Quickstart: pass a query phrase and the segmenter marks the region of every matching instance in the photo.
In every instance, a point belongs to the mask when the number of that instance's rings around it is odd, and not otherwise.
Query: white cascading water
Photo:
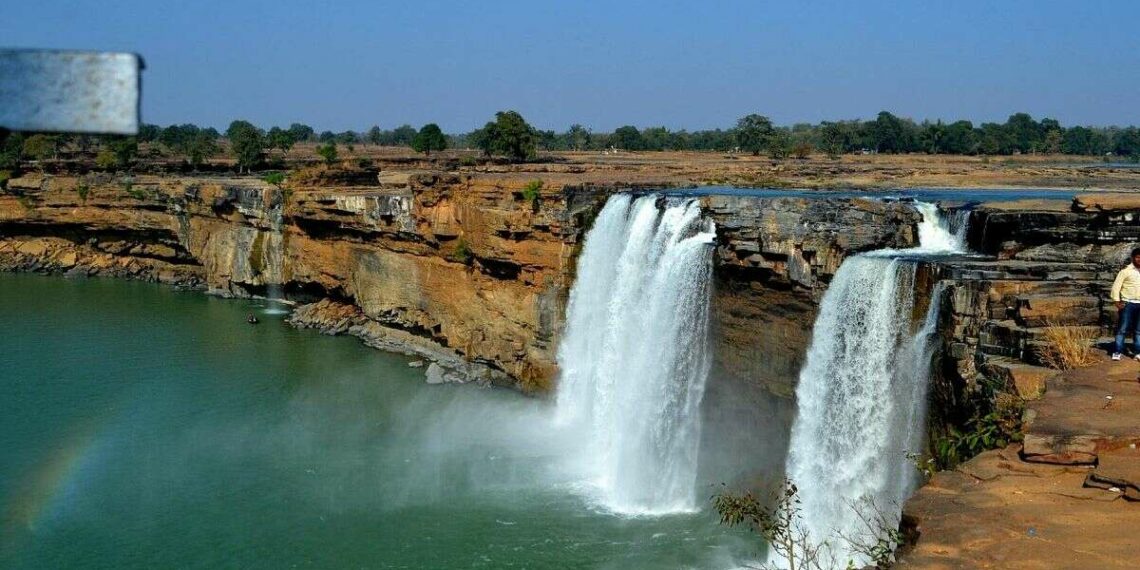
[[[263,312],[269,314],[285,314],[289,312],[283,301],[284,263],[284,241],[283,234],[278,227],[273,231],[263,233],[262,262],[263,271],[261,277],[265,281],[266,291],[266,307]]]
[[[852,560],[857,568],[873,562],[850,547],[849,540],[873,545],[878,537],[863,519],[881,512],[888,524],[896,526],[902,505],[918,485],[917,472],[906,453],[922,451],[932,338],[936,330],[941,287],[936,286],[922,328],[912,333],[916,264],[899,256],[932,256],[962,253],[964,229],[953,234],[934,204],[915,203],[922,216],[919,247],[907,250],[882,250],[852,257],[843,262],[822,299],[811,342],[796,392],[798,411],[791,437],[787,475],[798,487],[804,525],[814,543],[830,542],[832,567],[843,568]]]
[[[918,224],[919,242],[920,246],[909,251],[913,253],[929,253],[933,254],[960,253],[964,251],[969,211],[964,209],[956,211],[953,218],[946,218],[942,215],[936,204],[924,202],[914,202],[915,207],[922,216],[922,221]]]
[[[714,227],[702,218],[697,200],[617,195],[608,200],[587,236],[567,309],[567,325],[557,356],[561,372],[557,403],[559,422],[571,429],[581,429],[586,443],[581,459],[593,495],[600,507],[619,514],[646,515],[697,510],[696,480],[700,427],[700,407],[709,370],[708,327]]]

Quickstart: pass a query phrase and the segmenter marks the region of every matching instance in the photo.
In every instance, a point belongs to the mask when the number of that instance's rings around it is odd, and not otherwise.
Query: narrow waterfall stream
[[[262,265],[266,270],[262,278],[266,280],[266,295],[267,305],[264,312],[268,314],[288,314],[289,310],[284,300],[285,260],[284,205],[282,201],[271,206],[270,211],[272,218],[272,231],[265,234]]]
[[[284,300],[283,284],[285,280],[284,239],[282,230],[278,229],[275,231],[267,233],[264,255],[264,265],[267,269],[263,277],[266,281],[266,304],[265,313],[280,315],[289,313],[289,309]]]
[[[914,332],[916,262],[908,257],[929,257],[963,253],[964,227],[952,229],[934,204],[916,202],[915,207],[922,215],[919,247],[906,250],[881,250],[848,258],[839,269],[822,300],[811,343],[796,392],[798,412],[792,431],[786,476],[798,487],[804,525],[815,544],[830,542],[832,566],[842,568],[851,560],[858,568],[873,561],[851,548],[850,541],[873,545],[878,536],[865,522],[880,513],[889,525],[897,525],[902,505],[918,485],[917,473],[906,453],[922,451],[931,350],[929,341],[936,329],[941,288],[936,286],[923,324]]]
[[[695,489],[700,431],[700,407],[709,370],[708,325],[714,227],[702,218],[697,200],[618,195],[609,199],[588,235],[578,266],[578,276],[570,295],[565,335],[557,355],[562,374],[557,400],[559,421],[564,425],[580,426],[589,442],[583,454],[583,469],[592,480],[594,498],[603,509],[622,514],[658,514],[696,510],[699,502]]]

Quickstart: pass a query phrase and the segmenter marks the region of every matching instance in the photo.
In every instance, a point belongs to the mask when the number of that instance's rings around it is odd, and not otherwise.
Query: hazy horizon
[[[237,6],[216,1],[168,5],[128,0],[113,5],[49,0],[9,6],[6,47],[135,51],[145,58],[143,120],[153,124],[192,123],[221,129],[238,117],[265,126],[303,122],[319,130],[342,131],[434,122],[453,134],[481,127],[497,110],[516,109],[538,128],[562,131],[575,122],[601,132],[627,124],[693,130],[728,128],[742,115],[761,112],[780,124],[874,117],[881,109],[916,120],[1003,122],[1014,111],[1058,119],[1063,125],[1139,125],[1140,40],[1132,30],[1140,5],[1124,2],[1095,2],[1075,7],[1058,2],[957,3],[953,6],[891,6],[880,3],[795,5],[734,2],[718,6],[639,2],[542,6],[515,1],[477,6],[439,2],[381,5],[355,1],[325,7],[310,3],[254,1]]]

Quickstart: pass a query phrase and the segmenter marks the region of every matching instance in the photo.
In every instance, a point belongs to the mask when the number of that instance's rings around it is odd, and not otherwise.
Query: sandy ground
[[[405,148],[358,145],[351,152],[341,147],[341,158],[350,161],[365,157],[385,170],[453,170],[460,173],[515,179],[541,179],[548,184],[615,184],[679,186],[719,184],[758,187],[891,189],[920,187],[1053,188],[1140,190],[1140,164],[1106,163],[1090,156],[1032,155],[1001,157],[979,157],[936,155],[846,155],[832,159],[818,153],[805,160],[792,159],[774,160],[761,156],[707,152],[621,152],[613,155],[599,152],[571,152],[541,153],[538,160],[523,164],[482,164],[475,166],[460,166],[460,158],[478,156],[477,151],[449,151],[426,158]],[[308,143],[296,146],[287,157],[291,161],[315,160],[314,145]]]
[[[425,156],[403,147],[387,147],[359,144],[350,149],[339,145],[339,166],[354,168],[362,158],[385,172],[411,173],[448,171],[482,178],[501,179],[508,187],[539,179],[550,185],[662,186],[675,187],[718,184],[751,187],[819,189],[847,189],[950,188],[1041,188],[1140,191],[1140,165],[1123,160],[1107,163],[1096,157],[1060,155],[977,156],[935,155],[844,155],[833,159],[818,153],[804,159],[773,160],[765,156],[711,152],[682,151],[605,153],[597,151],[567,152],[540,152],[537,158],[527,163],[511,164],[501,158],[488,162],[476,150],[450,150]],[[314,143],[299,143],[286,156],[275,150],[266,151],[270,160],[284,159],[288,170],[321,163]],[[232,167],[233,160],[222,154],[210,160],[212,164]],[[148,163],[177,162],[182,158],[168,157],[143,160]]]

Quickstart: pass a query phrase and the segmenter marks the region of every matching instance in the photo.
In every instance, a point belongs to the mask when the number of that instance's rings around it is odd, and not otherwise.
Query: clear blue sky
[[[232,118],[245,118],[263,126],[301,121],[323,131],[437,122],[449,133],[480,127],[496,110],[516,109],[538,127],[563,130],[575,121],[603,131],[625,124],[695,129],[730,126],[740,115],[759,111],[780,124],[872,116],[883,109],[914,118],[1002,121],[1014,110],[1057,118],[1064,124],[1140,124],[1140,1],[1058,1],[798,2],[542,1],[443,2],[140,0],[6,0],[0,12],[4,27],[0,45],[136,51],[145,57],[143,119],[156,124],[189,122],[224,127]]]

